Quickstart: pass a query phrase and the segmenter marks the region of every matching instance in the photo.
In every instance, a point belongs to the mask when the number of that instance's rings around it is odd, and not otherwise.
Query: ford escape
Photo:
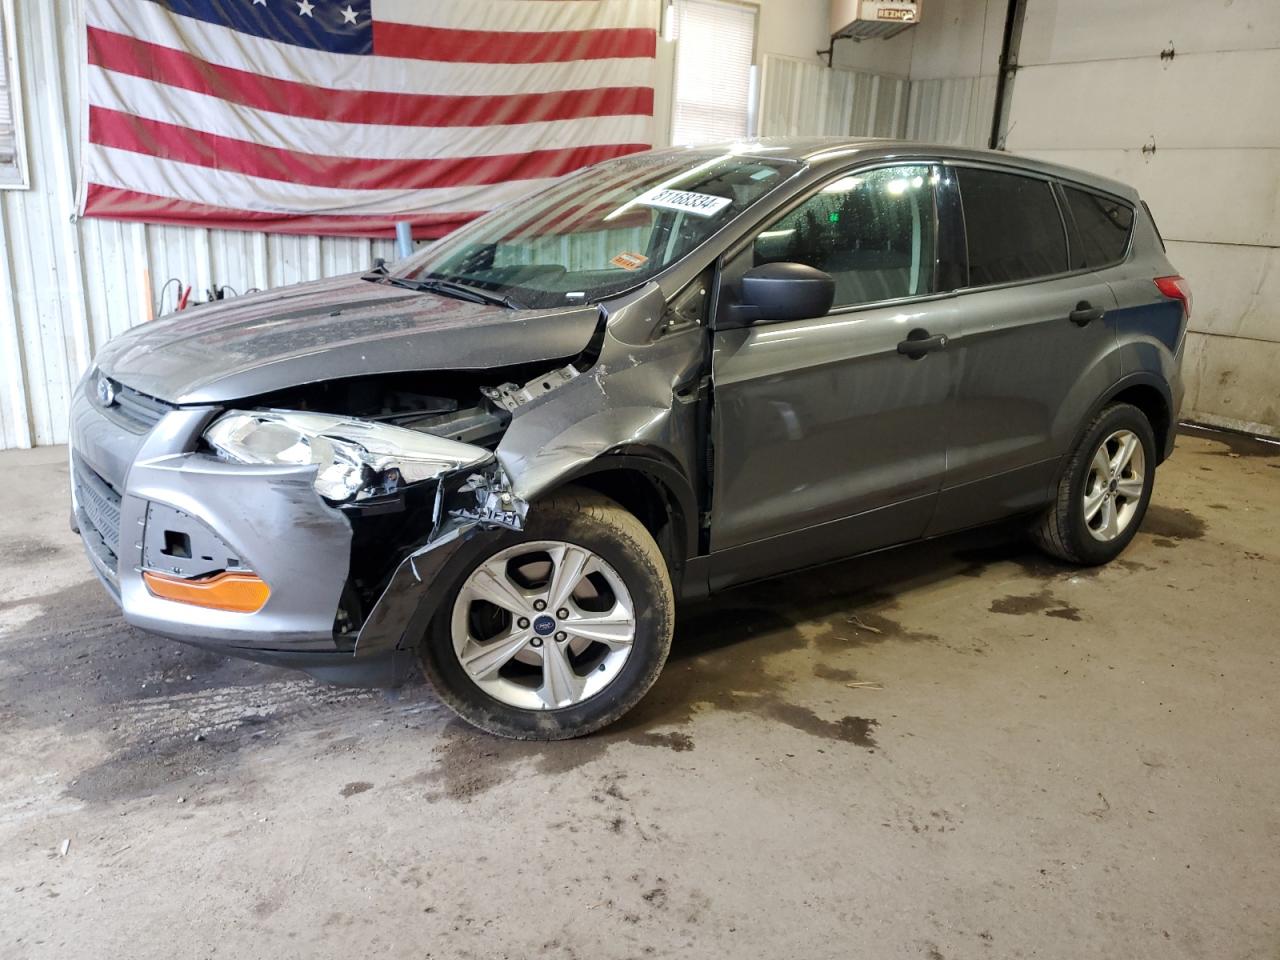
[[[501,736],[556,739],[597,730],[635,705],[657,678],[670,649],[676,601],[804,567],[1012,517],[1025,517],[1042,548],[1070,563],[1103,564],[1122,551],[1142,523],[1157,466],[1171,452],[1181,395],[1179,368],[1191,298],[1135,190],[1092,174],[1001,154],[889,141],[785,140],[649,152],[597,165],[484,217],[406,260],[359,274],[213,304],[132,330],[107,344],[75,393],[72,428],[73,519],[95,570],[133,625],[169,637],[351,683],[393,683],[415,660],[443,700],[469,722]]]

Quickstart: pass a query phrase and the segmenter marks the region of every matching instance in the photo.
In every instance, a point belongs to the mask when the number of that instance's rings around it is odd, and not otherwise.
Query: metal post
[[[397,252],[398,258],[403,259],[407,258],[413,254],[413,245],[412,228],[410,223],[401,221],[396,223],[396,236]]]

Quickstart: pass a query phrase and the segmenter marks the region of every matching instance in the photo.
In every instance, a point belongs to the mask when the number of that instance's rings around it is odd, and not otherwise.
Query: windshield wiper
[[[511,309],[526,309],[523,305],[509,296],[496,294],[477,287],[445,279],[415,279],[391,276],[385,278],[385,282],[410,289],[431,292],[471,302],[499,305]]]

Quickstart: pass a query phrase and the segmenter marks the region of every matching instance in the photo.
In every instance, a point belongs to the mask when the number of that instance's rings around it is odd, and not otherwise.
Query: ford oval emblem
[[[97,398],[101,406],[108,407],[114,404],[116,400],[116,390],[114,385],[110,379],[105,376],[99,376],[96,385],[96,392]]]

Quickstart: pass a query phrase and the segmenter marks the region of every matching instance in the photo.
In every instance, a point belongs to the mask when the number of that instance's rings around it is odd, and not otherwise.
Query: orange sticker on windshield
[[[612,258],[610,262],[614,265],[628,271],[635,271],[640,269],[647,263],[649,258],[640,254],[627,252],[623,252]]]

